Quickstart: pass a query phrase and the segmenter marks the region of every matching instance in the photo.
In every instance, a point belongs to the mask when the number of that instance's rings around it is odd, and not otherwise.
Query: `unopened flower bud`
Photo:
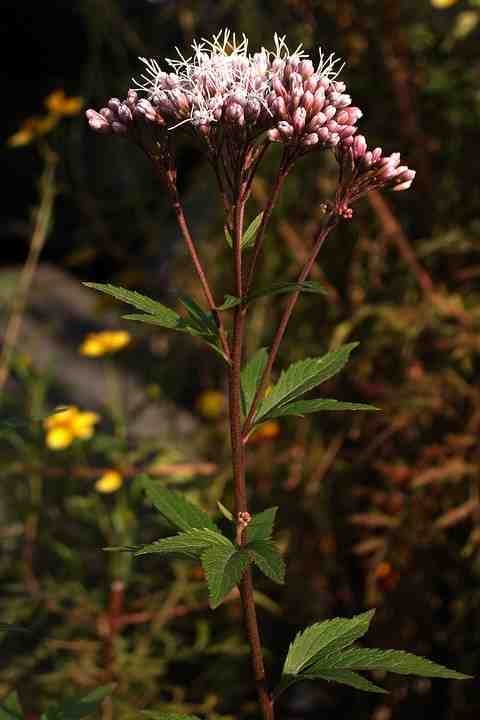
[[[282,97],[286,100],[288,96],[288,95],[287,91],[282,83],[278,77],[274,77],[272,82],[272,86],[274,91],[277,96],[281,96]]]
[[[310,147],[315,145],[319,143],[319,138],[317,134],[315,133],[309,133],[303,137],[301,142],[305,146]]]
[[[310,60],[302,60],[298,68],[298,71],[302,76],[305,80],[312,76],[315,72],[313,64]]]
[[[117,98],[112,98],[107,102],[108,106],[113,112],[117,112],[120,105],[121,105],[121,101]]]
[[[277,128],[274,128],[269,130],[267,134],[268,138],[271,142],[281,142],[282,138],[281,134]]]
[[[306,113],[307,115],[305,108],[299,106],[295,111],[293,117],[293,125],[296,132],[298,134],[302,133],[305,127]]]
[[[371,160],[372,164],[375,164],[381,159],[382,155],[382,148],[380,147],[376,147],[372,152]]]
[[[315,131],[321,127],[327,122],[327,118],[325,114],[321,112],[319,112],[310,120],[309,125],[310,128]]]
[[[110,123],[111,124],[115,119],[115,113],[111,110],[108,108],[101,108],[100,111],[100,115],[104,117],[106,121]]]
[[[118,117],[123,124],[127,125],[131,122],[133,118],[132,113],[130,109],[126,104],[122,103],[119,107],[117,113]]]
[[[306,93],[305,91],[301,100],[301,104],[305,109],[308,112],[312,106],[312,105],[314,101],[314,94],[307,90]]]
[[[284,98],[281,96],[276,96],[271,106],[271,109],[274,114],[285,120],[288,118],[288,114],[286,104]]]
[[[88,109],[85,114],[87,118],[90,127],[96,132],[102,134],[108,134],[112,132],[111,126],[105,118],[93,109]]]
[[[362,135],[357,135],[354,140],[353,145],[353,154],[355,159],[359,159],[360,157],[364,156],[367,149],[367,143],[365,137]]]
[[[314,97],[314,101],[311,108],[311,112],[315,114],[323,110],[326,102],[325,97],[325,93],[322,87],[315,92]]]
[[[326,117],[327,121],[332,119],[336,114],[337,110],[333,105],[328,105],[327,107],[323,109],[323,111]]]
[[[318,86],[319,79],[317,74],[314,74],[308,78],[309,79],[304,82],[304,89],[309,91],[315,94],[317,90]]]
[[[316,132],[318,136],[320,142],[325,143],[329,138],[330,134],[328,128],[324,127],[320,127]]]

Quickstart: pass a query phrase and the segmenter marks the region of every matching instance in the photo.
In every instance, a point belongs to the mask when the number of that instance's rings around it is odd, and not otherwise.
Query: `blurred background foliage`
[[[141,55],[163,57],[225,27],[248,34],[252,47],[270,44],[273,32],[286,33],[291,46],[322,47],[346,59],[343,77],[365,116],[360,125],[371,143],[402,152],[418,176],[410,193],[370,195],[330,239],[313,274],[327,289],[326,296],[303,296],[283,346],[280,364],[325,351],[332,344],[351,338],[362,342],[346,371],[329,388],[329,396],[381,406],[381,414],[329,415],[265,425],[252,442],[248,468],[254,510],[279,504],[279,539],[288,560],[287,585],[279,589],[257,577],[259,611],[270,674],[278,672],[290,641],[299,627],[329,616],[378,607],[371,645],[406,648],[471,674],[480,671],[479,337],[480,309],[479,0],[323,0],[184,0],[81,0],[33,5],[6,0],[2,5],[4,36],[22,50],[9,70],[9,112],[2,115],[5,210],[1,222],[0,323],[3,346],[0,364],[1,576],[0,620],[20,627],[0,637],[0,699],[14,687],[30,720],[60,695],[115,680],[118,689],[102,710],[103,720],[134,718],[140,709],[177,709],[217,720],[256,717],[238,599],[234,593],[214,615],[208,611],[205,586],[197,566],[101,552],[106,545],[146,543],[168,531],[143,500],[136,477],[146,471],[216,513],[216,500],[232,505],[222,366],[219,360],[188,339],[129,325],[120,319],[121,310],[82,287],[80,281],[109,281],[151,294],[173,305],[178,290],[198,291],[166,202],[145,159],[126,143],[92,135],[81,112],[127,90]],[[378,699],[327,685],[300,686],[283,699],[279,716],[301,720],[323,715],[391,720],[432,716],[445,720],[479,717],[478,684],[392,678],[389,695]],[[290,179],[274,217],[258,282],[294,278],[325,199],[334,189],[334,162],[327,154],[303,161]],[[195,146],[180,140],[180,181],[191,222],[216,289],[229,290],[229,253],[209,171]],[[256,303],[249,324],[249,351],[270,341],[283,301]],[[276,160],[265,161],[252,193],[251,217],[262,208]],[[51,419],[55,407],[68,407]]]

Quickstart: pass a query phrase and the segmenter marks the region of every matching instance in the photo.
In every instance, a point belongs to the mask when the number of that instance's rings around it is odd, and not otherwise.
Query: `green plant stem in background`
[[[55,198],[57,191],[55,183],[55,172],[59,157],[48,146],[44,146],[43,151],[45,166],[40,182],[40,204],[37,210],[34,229],[27,258],[21,271],[12,302],[10,316],[6,328],[0,360],[0,396],[9,376],[12,357],[20,333],[23,315],[26,307],[29,292],[47,236],[51,223]]]

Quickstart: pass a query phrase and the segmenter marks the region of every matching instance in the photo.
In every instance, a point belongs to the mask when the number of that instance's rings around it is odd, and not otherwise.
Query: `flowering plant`
[[[262,720],[273,720],[279,696],[292,684],[303,679],[333,681],[371,692],[384,692],[357,671],[373,670],[460,679],[468,677],[432,662],[401,651],[361,648],[354,643],[366,634],[374,612],[318,623],[299,633],[290,645],[278,684],[273,690],[267,682],[254,598],[252,570],[253,565],[274,582],[284,582],[285,562],[272,539],[276,506],[252,516],[245,469],[246,451],[258,428],[286,416],[301,416],[318,411],[377,410],[370,405],[304,396],[338,373],[345,365],[357,343],[340,346],[320,357],[293,363],[266,392],[283,337],[300,293],[322,292],[320,285],[307,280],[325,241],[340,221],[352,219],[354,202],[373,189],[408,190],[416,173],[401,163],[400,154],[384,155],[381,148],[368,149],[366,138],[356,131],[363,112],[354,105],[344,83],[338,80],[339,60],[321,53],[317,67],[300,46],[290,52],[284,37],[274,37],[274,49],[250,53],[247,40],[226,31],[192,46],[192,56],[167,60],[168,72],[155,60],[142,58],[145,69],[124,100],[112,97],[100,111],[86,110],[90,128],[103,135],[118,135],[132,141],[145,153],[165,187],[205,297],[206,309],[182,295],[183,314],[136,292],[110,285],[86,283],[141,311],[124,317],[185,333],[201,339],[225,361],[228,374],[228,403],[235,505],[233,514],[220,503],[219,508],[232,527],[226,534],[203,510],[145,476],[143,483],[147,496],[167,521],[178,530],[177,534],[144,546],[116,548],[134,554],[182,555],[200,560],[206,577],[211,607],[216,608],[238,585]],[[261,289],[254,282],[269,221],[289,172],[302,159],[322,151],[333,152],[339,168],[335,196],[322,202],[323,221],[314,234],[309,254],[295,281],[286,280]],[[225,288],[221,303],[216,300],[190,230],[178,189],[174,141],[178,132],[188,132],[201,147],[214,172],[224,213],[225,235],[232,252],[232,286]],[[245,361],[244,349],[249,307],[259,298],[280,294],[289,296],[270,348],[261,348]],[[277,171],[265,209],[245,228],[245,212],[255,176],[265,155],[278,143],[282,147]],[[172,718],[187,720],[186,716],[168,715]]]

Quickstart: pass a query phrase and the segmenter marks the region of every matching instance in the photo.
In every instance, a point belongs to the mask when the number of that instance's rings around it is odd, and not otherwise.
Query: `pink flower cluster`
[[[138,99],[138,93],[133,90],[129,90],[126,99],[122,101],[117,98],[111,98],[108,102],[106,107],[101,108],[99,112],[92,109],[87,109],[86,114],[90,127],[95,131],[101,134],[109,134],[126,135],[134,131],[135,125],[135,120],[144,120],[151,123],[155,123],[158,127],[163,127],[165,123],[164,119],[160,116],[151,103],[145,99]]]
[[[298,144],[305,149],[317,147],[334,147],[342,141],[350,142],[357,129],[355,123],[364,115],[358,107],[351,107],[351,96],[345,93],[346,87],[344,83],[335,81],[315,70],[313,64],[310,60],[293,57],[285,62],[281,62],[282,68],[277,72],[272,81],[272,91],[269,96],[269,108],[275,121],[275,127],[268,132],[268,136],[271,141]]]
[[[351,142],[340,144],[335,152],[342,171],[342,178],[337,195],[336,209],[338,214],[349,219],[352,214],[350,204],[372,190],[389,189],[396,191],[402,191],[410,188],[417,172],[401,164],[401,154],[397,152],[387,156],[383,156],[383,150],[379,147],[369,150],[364,135],[356,135]]]
[[[104,134],[112,133],[129,136],[145,148],[152,138],[158,147],[169,145],[169,132],[180,126],[188,127],[201,138],[207,139],[209,157],[222,157],[222,163],[232,171],[246,148],[253,148],[257,137],[266,132],[270,141],[285,144],[290,163],[311,150],[333,148],[342,171],[336,205],[337,213],[346,217],[351,217],[350,203],[372,189],[389,188],[399,191],[409,188],[416,173],[401,163],[399,153],[384,157],[381,147],[369,151],[364,136],[355,134],[363,111],[354,106],[343,82],[338,81],[338,61],[332,55],[325,59],[321,51],[317,67],[300,46],[291,53],[283,37],[275,36],[275,49],[269,52],[264,48],[254,54],[248,53],[248,40],[244,35],[240,41],[227,30],[211,38],[192,45],[193,55],[187,59],[177,50],[178,58],[166,60],[171,72],[163,71],[156,60],[141,58],[145,66],[144,73],[136,83],[136,90],[129,90],[126,100],[113,98],[98,112],[89,108],[86,113],[91,129]],[[139,100],[139,93],[147,96]]]

